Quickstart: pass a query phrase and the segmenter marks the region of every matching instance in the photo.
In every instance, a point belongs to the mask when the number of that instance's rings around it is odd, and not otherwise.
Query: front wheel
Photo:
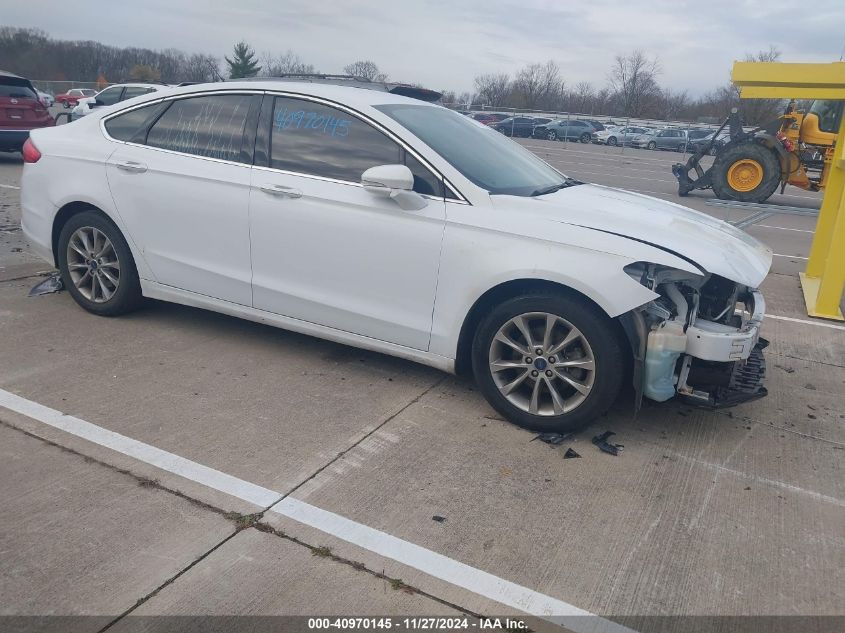
[[[547,135],[547,139],[551,141],[555,141],[559,139],[558,138],[556,131],[552,130],[550,131],[549,131]]]
[[[657,147],[656,142],[652,141],[647,144],[647,149],[652,150],[656,150]]]
[[[496,410],[515,424],[538,431],[571,431],[586,425],[609,408],[618,395],[625,370],[625,359],[619,334],[611,319],[583,300],[561,294],[531,293],[508,300],[496,307],[482,320],[475,334],[472,351],[473,371],[481,392]]]
[[[617,138],[612,136],[607,139],[607,144],[610,146],[616,146],[617,144]]]
[[[746,202],[763,202],[773,194],[781,182],[781,165],[775,151],[759,143],[753,141],[730,146],[716,157],[712,169],[712,188],[718,199]]]
[[[61,276],[64,286],[79,305],[90,312],[103,316],[117,316],[134,310],[141,305],[142,297],[138,275],[131,252],[124,238],[115,224],[102,214],[92,209],[72,216],[61,230],[58,243],[58,260]]]
[[[67,109],[71,107],[68,101],[63,101],[62,104],[65,109]]]

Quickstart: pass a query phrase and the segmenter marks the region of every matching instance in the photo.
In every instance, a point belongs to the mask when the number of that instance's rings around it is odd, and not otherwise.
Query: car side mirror
[[[398,164],[372,166],[361,175],[361,184],[365,190],[377,197],[388,197],[395,201],[401,209],[411,211],[419,210],[427,206],[427,200],[413,191],[414,179],[413,174],[407,166]]]

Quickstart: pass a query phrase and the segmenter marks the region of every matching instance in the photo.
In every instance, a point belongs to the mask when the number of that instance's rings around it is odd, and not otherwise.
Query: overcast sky
[[[284,0],[277,2],[253,0],[142,0],[135,2],[92,0],[17,2],[1,0],[3,25],[38,27],[57,38],[98,40],[110,44],[211,53],[222,57],[242,38],[259,52],[292,50],[322,72],[341,72],[343,65],[358,59],[372,59],[394,80],[417,82],[434,89],[471,90],[473,77],[484,72],[514,72],[527,63],[552,59],[559,64],[570,87],[582,80],[604,86],[615,55],[639,48],[661,60],[663,85],[698,95],[728,80],[732,60],[774,45],[783,52],[782,61],[836,61],[845,49],[845,0],[814,0],[805,3],[782,0],[586,0],[576,3],[557,0]]]

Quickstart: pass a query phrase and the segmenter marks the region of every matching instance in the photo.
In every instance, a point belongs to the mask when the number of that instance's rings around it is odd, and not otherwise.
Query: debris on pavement
[[[774,366],[780,369],[789,374],[791,374],[795,372],[794,368],[777,364]]]
[[[446,517],[441,516],[437,515],[433,515],[432,518],[435,522],[442,523],[446,521]]]
[[[574,434],[572,433],[563,434],[552,432],[547,433],[542,433],[535,436],[531,441],[538,440],[553,446],[558,446]]]
[[[602,434],[592,438],[592,443],[596,445],[600,450],[615,456],[618,456],[623,449],[625,445],[617,444],[612,444],[607,441],[611,436],[615,435],[615,432],[610,431],[606,431]]]
[[[47,276],[47,278],[40,282],[31,289],[28,295],[29,297],[40,296],[61,291],[65,289],[59,273],[55,272]]]
[[[570,447],[566,451],[563,456],[564,459],[576,458],[580,458],[582,456],[575,451],[575,450]]]

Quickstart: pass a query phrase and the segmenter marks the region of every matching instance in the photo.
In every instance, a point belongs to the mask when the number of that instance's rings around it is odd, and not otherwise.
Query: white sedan
[[[118,315],[140,307],[144,296],[200,307],[424,363],[448,372],[471,373],[491,405],[517,424],[540,430],[575,429],[607,411],[628,379],[638,397],[661,401],[680,395],[702,405],[719,406],[765,396],[759,329],[765,306],[757,288],[770,270],[771,251],[749,235],[705,214],[647,196],[579,182],[568,178],[511,140],[448,109],[399,94],[413,89],[373,83],[346,86],[323,82],[264,80],[199,85],[139,97],[90,114],[76,124],[33,131],[25,149],[22,185],[23,229],[35,252],[60,269],[64,284],[78,304],[95,315]]]

